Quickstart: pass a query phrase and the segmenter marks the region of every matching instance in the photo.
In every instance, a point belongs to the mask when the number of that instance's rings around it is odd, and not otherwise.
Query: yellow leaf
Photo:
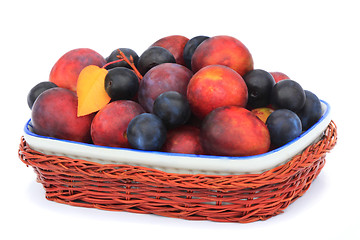
[[[78,117],[90,114],[99,110],[109,103],[111,99],[108,95],[106,91],[104,86],[105,78],[108,72],[107,70],[94,65],[89,65],[82,70],[78,78],[77,87],[78,104],[77,115]]]

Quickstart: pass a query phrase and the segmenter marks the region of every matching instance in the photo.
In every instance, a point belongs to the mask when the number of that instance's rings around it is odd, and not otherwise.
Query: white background
[[[360,80],[359,69],[360,43],[359,30],[360,16],[357,1],[210,1],[64,1],[22,1],[2,1],[0,6],[1,42],[0,48],[1,116],[1,170],[0,175],[1,193],[0,202],[2,223],[0,227],[2,236],[10,236],[5,239],[27,239],[32,236],[41,239],[230,239],[359,239],[359,200],[357,193],[359,186],[359,114]],[[35,181],[36,176],[32,169],[25,166],[17,157],[18,146],[25,122],[31,117],[26,101],[27,92],[39,82],[48,80],[50,69],[57,59],[66,52],[75,48],[86,47],[94,49],[105,57],[118,47],[130,47],[140,54],[157,39],[174,34],[179,34],[191,38],[198,35],[230,35],[236,37],[248,47],[254,57],[255,67],[270,71],[282,71],[301,84],[303,88],[311,91],[331,104],[333,119],[338,127],[338,144],[327,157],[327,163],[306,194],[287,208],[284,213],[265,221],[248,224],[228,223],[218,223],[206,221],[193,221],[122,212],[112,212],[68,206],[45,200],[43,187]]]

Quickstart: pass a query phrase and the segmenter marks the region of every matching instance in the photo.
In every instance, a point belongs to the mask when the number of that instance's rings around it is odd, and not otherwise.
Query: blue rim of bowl
[[[149,151],[134,149],[126,148],[122,148],[103,146],[86,143],[79,142],[68,140],[59,139],[51,137],[46,136],[42,136],[32,132],[29,128],[31,125],[31,119],[28,120],[24,128],[24,132],[28,135],[33,137],[45,139],[73,144],[76,144],[88,147],[96,148],[101,149],[106,149],[121,150],[131,152],[145,153],[158,155],[162,155],[172,157],[176,156],[183,157],[194,157],[207,159],[242,160],[246,160],[258,158],[273,154],[282,150],[288,147],[298,141],[303,137],[308,134],[326,118],[330,113],[330,106],[325,100],[320,100],[326,107],[325,111],[319,121],[316,123],[306,131],[305,131],[298,137],[286,144],[280,147],[267,152],[262,154],[250,156],[226,156],[204,155],[190,154],[176,153],[172,153],[157,151]]]

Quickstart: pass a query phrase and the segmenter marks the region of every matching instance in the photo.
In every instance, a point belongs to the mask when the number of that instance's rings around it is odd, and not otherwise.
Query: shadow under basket
[[[32,166],[37,174],[37,181],[42,184],[46,192],[46,199],[74,206],[94,208],[105,210],[153,214],[169,217],[193,220],[207,220],[221,222],[234,222],[247,223],[266,219],[279,214],[294,201],[305,193],[324,166],[326,154],[335,146],[337,139],[337,129],[335,124],[332,120],[326,129],[322,138],[286,163],[260,174],[226,175],[190,174],[169,173],[151,168],[116,164],[104,164],[66,157],[43,154],[30,148],[23,136],[18,153],[21,160],[28,166]]]

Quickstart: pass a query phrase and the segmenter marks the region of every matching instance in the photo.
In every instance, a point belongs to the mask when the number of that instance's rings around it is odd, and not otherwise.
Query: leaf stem
[[[118,60],[123,60],[129,64],[134,71],[137,76],[139,79],[141,81],[143,77],[137,69],[135,65],[134,64],[133,58],[130,54],[130,60],[126,57],[124,53],[119,49],[118,48],[119,55],[116,56],[120,59]]]
[[[102,68],[104,69],[108,66],[114,63],[120,62],[125,60],[123,59],[119,59],[114,61],[113,61],[105,64]]]

